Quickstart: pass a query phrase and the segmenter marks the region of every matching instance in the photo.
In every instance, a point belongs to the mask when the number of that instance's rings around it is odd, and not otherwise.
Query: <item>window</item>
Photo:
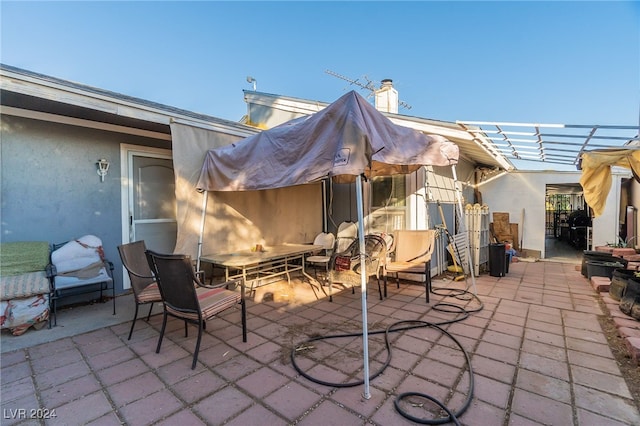
[[[394,176],[377,177],[372,180],[371,191],[371,214],[368,222],[369,232],[381,232],[390,233],[397,229],[405,229],[407,206],[406,183],[406,179],[405,175],[396,175]]]

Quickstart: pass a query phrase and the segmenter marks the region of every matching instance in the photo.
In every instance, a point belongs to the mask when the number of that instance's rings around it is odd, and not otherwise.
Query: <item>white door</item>
[[[172,253],[175,247],[177,231],[175,187],[173,164],[170,151],[136,146],[128,146],[122,145],[122,158],[127,160],[123,163],[122,172],[126,188],[123,188],[123,243],[144,240],[147,248],[162,253]],[[124,288],[129,288],[130,284],[125,272],[123,279]]]

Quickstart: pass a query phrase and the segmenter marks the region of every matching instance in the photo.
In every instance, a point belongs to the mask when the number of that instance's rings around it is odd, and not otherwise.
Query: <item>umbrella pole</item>
[[[328,227],[328,222],[327,217],[328,213],[327,202],[327,180],[323,179],[321,183],[322,199],[322,208],[323,232],[327,233],[329,232]]]
[[[208,197],[208,191],[203,191],[202,211],[199,237],[198,241],[197,254],[196,270],[200,272],[200,260],[202,253],[203,238],[205,223],[207,205]]]
[[[371,398],[369,386],[369,365],[368,342],[367,298],[367,285],[368,277],[366,268],[365,257],[364,226],[364,214],[362,188],[362,178],[358,174],[356,181],[357,208],[359,229],[358,228],[359,244],[361,280],[361,290],[363,334],[364,382],[364,392],[362,396],[367,400]]]

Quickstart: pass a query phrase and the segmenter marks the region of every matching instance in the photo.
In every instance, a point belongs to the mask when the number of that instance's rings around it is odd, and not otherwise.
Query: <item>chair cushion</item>
[[[159,302],[162,300],[157,283],[152,283],[143,289],[137,296],[137,303],[142,304],[144,303]]]
[[[102,258],[102,242],[100,238],[92,235],[86,235],[82,237],[68,242],[61,247],[51,253],[51,261],[56,267],[58,274],[67,273],[73,271],[80,270],[90,265],[101,262]]]
[[[17,336],[23,334],[32,325],[45,321],[49,318],[49,294],[45,294],[24,298],[17,298],[12,300],[0,302],[0,328],[4,329],[6,328],[10,329],[13,335]]]
[[[25,297],[42,294],[48,294],[50,290],[49,281],[46,276],[44,271],[40,271],[21,274],[22,275],[4,276],[0,277],[0,300],[8,300],[21,297]]]
[[[27,242],[9,242],[0,244],[0,275],[4,277],[6,276],[17,275],[30,272],[43,271],[49,262],[49,242],[29,241]]]
[[[242,296],[238,293],[221,288],[210,289],[208,288],[197,288],[197,294],[202,314],[203,319],[208,319],[240,302]],[[188,313],[176,311],[168,306],[166,310],[179,317],[198,321],[198,317],[197,313]]]
[[[387,272],[404,272],[425,273],[425,263],[405,262],[390,262],[386,267]]]
[[[81,279],[77,277],[71,276],[63,276],[59,275],[54,278],[54,284],[55,290],[59,290],[78,287],[87,285],[103,283],[112,283],[112,278],[108,274],[105,267],[100,269],[99,274],[94,277],[86,279]]]
[[[221,288],[214,289],[198,289],[198,298],[204,318],[208,318],[211,317],[218,313],[239,303],[241,299],[241,295],[242,294]]]

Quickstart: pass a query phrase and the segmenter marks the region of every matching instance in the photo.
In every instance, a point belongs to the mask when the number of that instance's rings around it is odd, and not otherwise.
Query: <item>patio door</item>
[[[162,253],[172,253],[175,247],[177,232],[175,186],[173,163],[170,151],[136,146],[127,146],[123,145],[121,149],[122,165],[123,181],[127,187],[122,190],[123,209],[122,213],[123,223],[122,243],[144,240],[147,248]],[[124,276],[124,288],[129,288],[128,276]]]

